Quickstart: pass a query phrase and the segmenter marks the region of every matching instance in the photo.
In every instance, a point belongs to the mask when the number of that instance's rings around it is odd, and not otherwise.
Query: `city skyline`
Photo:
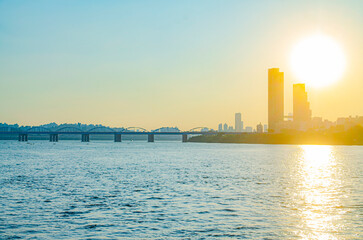
[[[363,116],[355,115],[355,118],[351,115],[343,117],[338,117],[335,122],[318,116],[312,116],[312,110],[311,110],[305,83],[299,83],[293,84],[293,113],[285,114],[285,95],[284,91],[285,87],[284,74],[279,68],[269,68],[267,78],[268,86],[268,124],[257,123],[256,128],[249,126],[244,127],[244,122],[242,119],[242,114],[238,112],[234,114],[234,126],[226,123],[219,123],[217,128],[205,126],[193,127],[192,130],[199,129],[203,132],[210,131],[214,132],[237,133],[250,133],[254,132],[261,133],[281,133],[281,131],[292,130],[304,131],[311,130],[327,130],[332,127],[342,126],[346,130],[352,127],[363,123]],[[136,127],[126,126],[106,126],[99,123],[95,124],[73,123],[62,123],[58,124],[54,122],[37,125],[25,125],[2,123],[0,121],[0,128],[5,132],[16,130],[25,131],[40,127],[48,131],[57,130],[57,126],[62,127],[72,127],[76,126],[77,129],[83,131],[80,126],[88,127],[105,128],[112,129],[113,131],[124,130],[128,131],[129,127],[137,131],[166,131],[177,132],[190,131],[186,129],[181,130],[176,126],[172,127],[168,126],[158,127],[148,130],[140,126]]]
[[[181,1],[159,0],[147,1],[121,0],[15,0],[0,0],[0,222],[0,239],[275,239],[357,239],[361,235],[363,179],[363,44],[363,0],[187,0]]]
[[[69,4],[58,1],[47,3],[9,2],[0,3],[0,106],[1,122],[29,125],[38,125],[51,122],[90,123],[112,126],[127,126],[136,125],[151,129],[161,126],[176,125],[185,130],[196,126],[215,127],[237,111],[242,113],[245,126],[255,126],[259,123],[267,124],[267,94],[266,69],[277,67],[285,73],[285,115],[293,111],[293,83],[302,83],[293,73],[289,60],[292,49],[300,40],[320,32],[334,38],[344,50],[347,64],[345,72],[338,81],[323,88],[306,87],[314,116],[319,116],[334,121],[339,117],[363,115],[363,107],[360,103],[363,74],[361,63],[363,34],[360,28],[362,3],[358,1],[343,2],[339,1],[309,1],[303,5],[296,1],[287,2],[277,1],[273,3],[248,1],[244,2],[232,1],[227,5],[212,1],[202,1],[191,5],[187,3],[170,3],[159,1],[141,6],[130,2],[115,2],[87,4],[81,1],[69,8]],[[286,18],[275,15],[279,10],[287,14]],[[260,16],[269,19],[268,23],[259,21]],[[258,10],[258,14],[249,13],[251,9]],[[130,14],[119,14],[119,12],[130,12]]]

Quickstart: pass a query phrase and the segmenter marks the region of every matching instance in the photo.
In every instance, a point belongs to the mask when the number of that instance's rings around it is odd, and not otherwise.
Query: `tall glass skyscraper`
[[[308,102],[307,93],[305,90],[305,84],[294,84],[293,87],[293,121],[296,122],[307,122],[311,120],[311,116],[310,103]]]
[[[235,132],[242,132],[243,127],[241,117],[241,113],[235,113]]]
[[[276,132],[278,128],[278,125],[284,121],[284,73],[279,71],[279,68],[272,68],[268,70],[268,132]]]

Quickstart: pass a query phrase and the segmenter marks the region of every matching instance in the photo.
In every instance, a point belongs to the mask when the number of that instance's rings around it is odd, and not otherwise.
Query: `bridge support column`
[[[50,142],[58,142],[58,134],[50,134]]]
[[[182,142],[187,142],[188,140],[188,135],[187,134],[183,134],[182,137]]]
[[[154,134],[148,134],[148,142],[154,142]]]
[[[82,138],[81,141],[84,142],[89,142],[90,141],[89,138],[89,134],[82,134]]]
[[[114,137],[114,142],[121,142],[122,140],[122,135],[120,134],[115,134]]]
[[[19,134],[18,141],[25,142],[23,141],[28,141],[28,134]]]

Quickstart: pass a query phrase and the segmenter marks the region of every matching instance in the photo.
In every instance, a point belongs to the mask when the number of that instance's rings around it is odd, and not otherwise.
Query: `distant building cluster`
[[[105,126],[101,124],[85,124],[79,123],[71,124],[67,123],[63,124],[59,124],[52,122],[54,123],[45,124],[37,126],[19,126],[18,124],[14,124],[0,123],[1,132],[2,131],[10,131],[8,132],[19,130],[24,131],[33,128],[41,128],[44,130],[46,129],[52,131],[58,131],[56,130],[67,128],[76,129],[87,132],[87,131],[94,130],[104,131],[104,129],[108,129],[116,131],[128,131],[128,128],[122,127],[114,127],[112,128],[108,126]],[[163,127],[156,129],[150,131],[161,132],[180,132],[180,129],[177,127]],[[140,128],[133,128],[129,130],[131,131],[138,132],[145,130],[144,129]],[[205,130],[206,129],[202,129],[202,131],[209,131],[209,129]]]
[[[357,125],[363,126],[363,116],[347,117],[340,117],[335,122],[323,119],[322,117],[313,117],[307,92],[304,83],[293,84],[293,112],[285,115],[284,102],[284,73],[278,68],[272,68],[268,70],[268,124],[258,123],[255,129],[253,127],[249,126],[244,127],[241,113],[235,113],[235,122],[234,126],[220,123],[218,126],[218,132],[242,132],[253,133],[251,132],[262,133],[266,132],[275,133],[279,133],[285,130],[305,131],[310,130],[328,130],[333,128],[337,131],[345,131]]]
[[[308,95],[304,83],[293,84],[293,112],[285,116],[284,101],[284,73],[280,72],[279,68],[268,69],[268,124],[258,123],[255,128],[248,126],[244,127],[241,113],[235,113],[234,126],[226,123],[220,123],[218,126],[218,132],[233,133],[262,133],[266,132],[273,133],[279,133],[285,130],[305,131],[310,130],[326,130],[334,128],[338,131],[345,131],[357,125],[363,126],[363,116],[347,117],[340,117],[334,122],[322,119],[322,117],[312,117],[312,113],[308,99]],[[0,127],[1,131],[5,131],[27,130],[35,127],[47,129],[51,131],[55,131],[62,128],[76,128],[82,131],[87,131],[104,128],[116,131],[133,131],[137,132],[146,130],[142,128],[133,127],[129,128],[119,127],[121,128],[112,128],[98,124],[84,124],[80,123],[72,124],[59,124],[51,123],[38,126],[20,126],[17,124],[12,124],[0,123]],[[163,127],[150,131],[161,132],[180,132],[179,127]],[[205,128],[195,128],[190,131],[197,130],[203,132],[214,131],[213,129]]]
[[[50,130],[51,131],[55,131],[62,128],[70,128],[79,129],[83,131],[87,131],[98,128],[109,128],[111,127],[100,125],[102,124],[84,124],[80,123],[70,124],[69,123],[59,124],[58,124],[54,122],[50,123],[36,126],[19,126],[18,124],[14,124],[0,123],[0,128],[4,129],[8,127],[9,131],[17,129],[18,130],[26,130],[32,128],[38,127]],[[126,129],[122,127],[120,128],[111,128],[116,131],[121,131]]]
[[[235,113],[235,121],[234,126],[230,125],[229,125],[226,123],[222,124],[221,122],[218,126],[218,132],[234,132],[238,133],[247,132],[249,133],[256,132],[256,130],[249,126],[244,127],[244,122],[242,121],[242,117],[241,113]]]
[[[329,129],[332,127],[338,127],[339,130],[347,130],[352,127],[358,125],[363,126],[363,117],[360,116],[344,118],[338,118],[336,122],[333,122],[328,120],[324,120],[320,117],[312,117],[312,112],[310,108],[310,104],[308,100],[308,96],[305,88],[305,84],[293,84],[293,113],[286,116],[284,114],[284,73],[279,71],[279,68],[272,68],[268,70],[268,132],[274,133],[278,133],[284,130],[296,130],[300,131]]]

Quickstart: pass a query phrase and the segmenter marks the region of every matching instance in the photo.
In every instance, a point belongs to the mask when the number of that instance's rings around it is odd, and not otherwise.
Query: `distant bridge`
[[[55,130],[51,130],[47,128],[43,127],[32,127],[22,131],[16,128],[8,127],[0,127],[0,135],[18,135],[18,141],[28,141],[28,135],[49,135],[50,142],[58,142],[59,138],[59,135],[81,135],[81,142],[90,142],[90,135],[114,135],[114,142],[122,142],[122,135],[148,135],[148,142],[154,142],[154,135],[181,135],[183,143],[188,141],[188,135],[213,135],[218,133],[210,128],[203,127],[199,127],[193,128],[187,131],[176,131],[172,132],[162,131],[162,128],[150,131],[144,128],[140,127],[129,127],[122,130],[117,130],[112,128],[100,126],[101,127],[95,127],[86,131],[74,126],[63,126]],[[236,134],[234,133],[224,133],[227,134]]]

